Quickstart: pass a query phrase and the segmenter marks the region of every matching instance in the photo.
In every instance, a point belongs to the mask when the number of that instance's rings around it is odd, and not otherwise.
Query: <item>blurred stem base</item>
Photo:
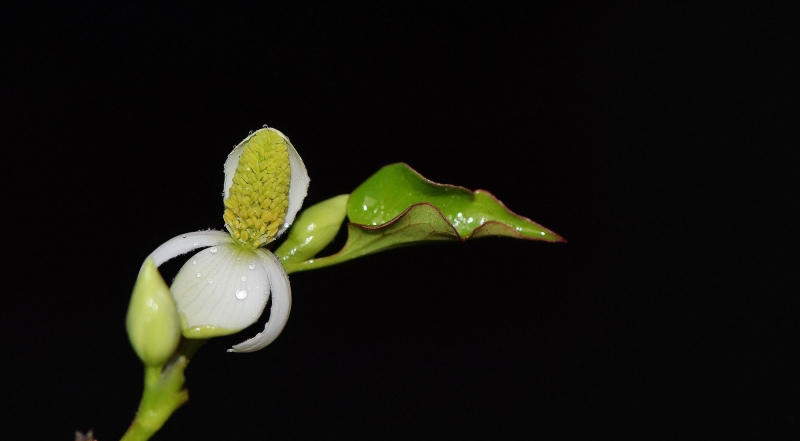
[[[188,391],[183,388],[185,381],[184,372],[191,358],[203,344],[206,340],[185,339],[175,354],[165,366],[145,366],[144,385],[143,395],[135,419],[121,439],[123,441],[145,441],[151,438],[164,424],[175,411],[188,401]]]

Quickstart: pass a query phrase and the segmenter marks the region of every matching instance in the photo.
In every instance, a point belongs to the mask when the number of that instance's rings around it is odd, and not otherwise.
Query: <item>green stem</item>
[[[145,366],[144,389],[142,399],[134,421],[123,436],[121,441],[145,441],[151,438],[164,424],[176,410],[188,401],[188,391],[183,388],[185,380],[184,372],[190,359],[206,341],[185,339],[176,353],[165,367],[159,366]]]
[[[297,261],[283,263],[283,266],[287,274],[321,268],[342,263],[353,258],[354,257],[347,256],[343,258],[338,258],[334,255],[321,258],[312,259],[296,262]]]

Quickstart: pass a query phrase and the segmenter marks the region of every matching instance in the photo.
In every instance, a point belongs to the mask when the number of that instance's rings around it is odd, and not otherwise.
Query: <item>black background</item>
[[[386,163],[404,161],[434,181],[490,190],[510,208],[563,235],[568,245],[494,239],[406,248],[291,277],[294,304],[287,328],[275,343],[254,355],[224,352],[260,328],[206,344],[187,371],[191,401],[174,415],[155,439],[678,439],[695,436],[785,439],[797,435],[798,418],[796,294],[782,284],[797,267],[793,214],[797,153],[798,8],[791,3],[754,6],[499,6],[490,4],[318,6],[242,2],[213,8],[191,4],[146,8],[131,2],[88,4],[29,2],[2,6],[2,150],[5,158],[3,292],[3,429],[5,438],[70,439],[74,430],[93,429],[102,441],[119,438],[133,417],[141,391],[141,367],[126,338],[123,317],[140,262],[161,243],[180,233],[222,226],[222,163],[232,146],[265,123],[287,134],[302,155],[312,180],[306,205],[349,191]]]

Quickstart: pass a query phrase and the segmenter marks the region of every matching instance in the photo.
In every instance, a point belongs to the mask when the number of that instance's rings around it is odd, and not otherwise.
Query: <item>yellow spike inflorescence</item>
[[[229,197],[224,201],[225,211],[223,216],[227,229],[236,241],[253,249],[260,247],[274,239],[286,216],[288,205],[288,195],[291,173],[286,140],[273,130],[260,130],[249,139],[241,154],[238,165],[233,177],[233,183],[229,190]]]

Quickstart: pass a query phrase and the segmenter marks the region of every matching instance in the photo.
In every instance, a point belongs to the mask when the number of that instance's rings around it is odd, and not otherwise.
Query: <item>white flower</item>
[[[287,322],[291,306],[291,292],[288,277],[278,258],[264,247],[286,231],[293,221],[307,192],[309,178],[302,160],[286,136],[271,127],[253,132],[229,154],[225,164],[224,200],[225,208],[224,218],[228,232],[210,230],[184,234],[169,240],[150,254],[157,266],[179,255],[202,248],[181,268],[170,289],[183,319],[183,335],[189,338],[207,338],[235,333],[253,324],[261,315],[271,295],[272,305],[269,319],[264,330],[254,337],[232,347],[228,352],[251,352],[264,348],[277,338]]]

